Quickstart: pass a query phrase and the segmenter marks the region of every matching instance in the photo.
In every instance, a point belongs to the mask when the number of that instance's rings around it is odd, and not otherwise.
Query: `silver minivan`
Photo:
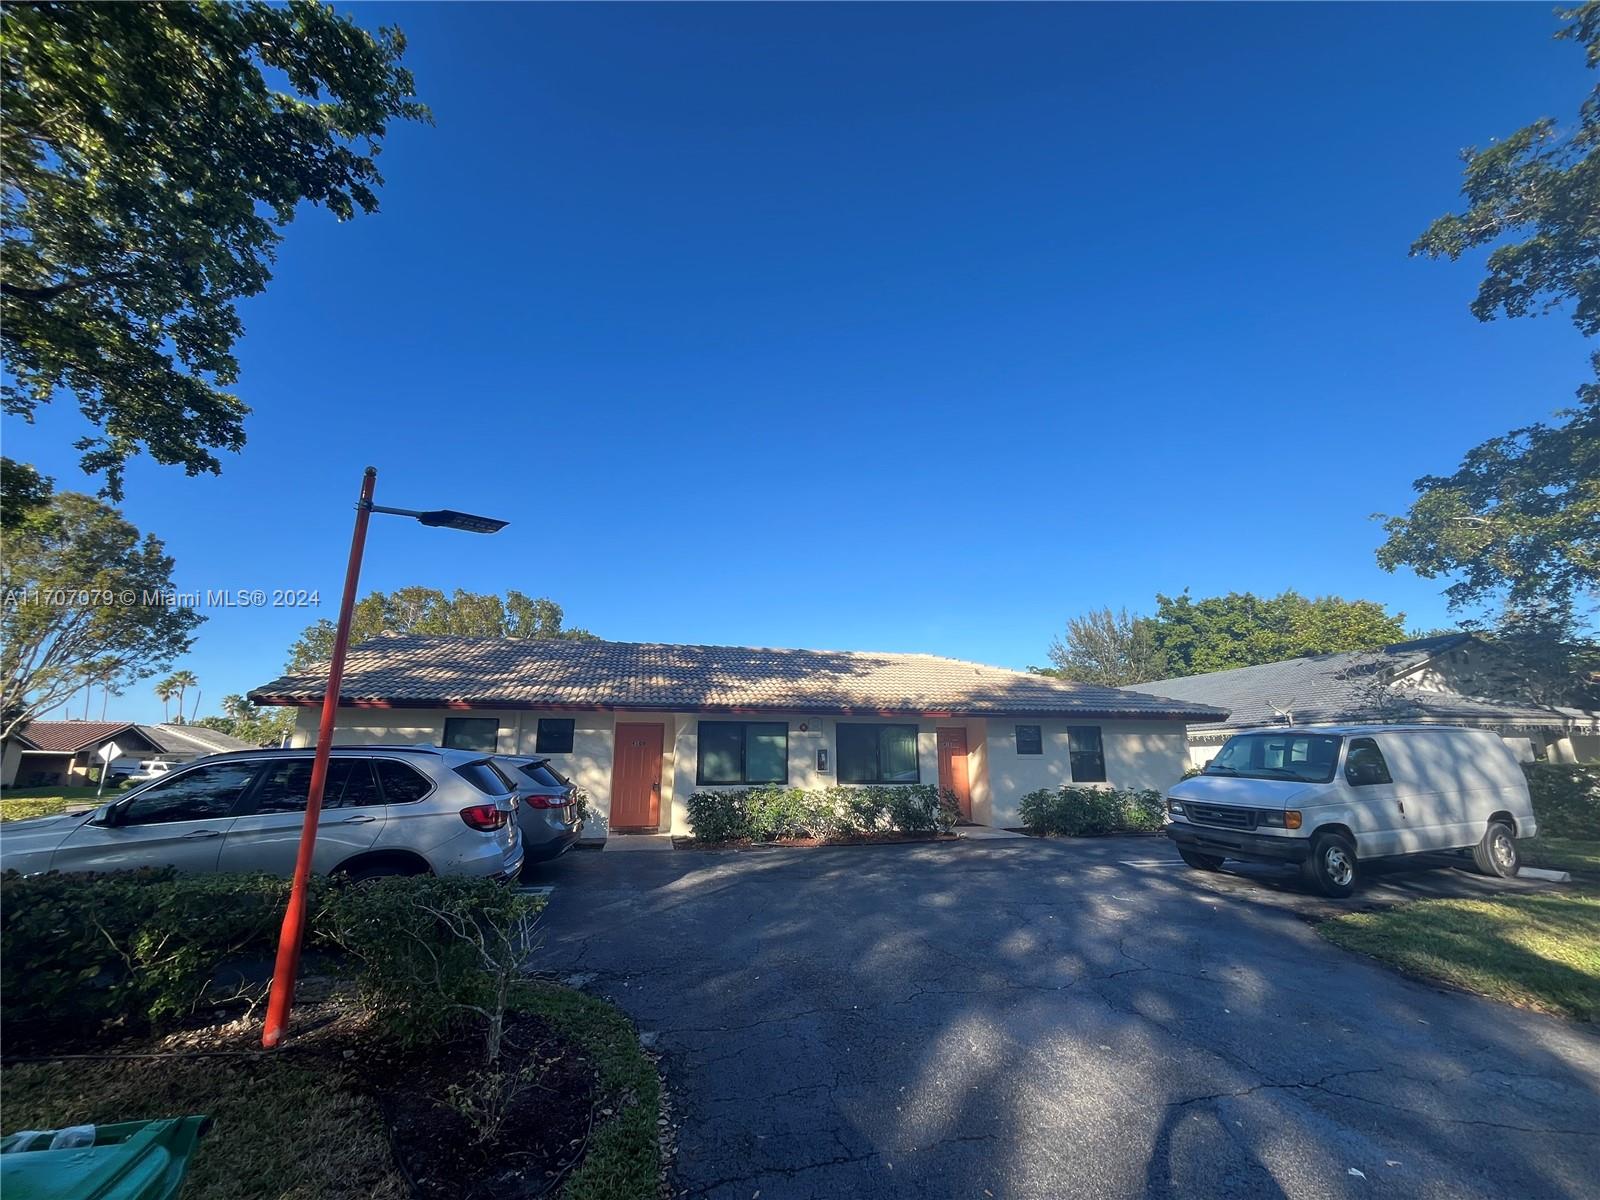
[[[1361,861],[1443,851],[1468,851],[1479,870],[1497,876],[1515,876],[1519,867],[1516,840],[1537,834],[1526,778],[1507,744],[1492,731],[1437,725],[1361,725],[1357,726],[1294,726],[1243,731],[1230,738],[1198,776],[1176,784],[1168,793],[1166,832],[1190,867],[1215,871],[1227,858],[1299,864],[1312,886],[1333,897],[1352,893]]]
[[[239,751],[196,759],[89,812],[7,822],[0,832],[0,870],[85,872],[168,866],[191,872],[236,871],[292,875],[305,814],[314,751],[308,748]],[[362,879],[385,875],[432,874],[514,878],[520,872],[524,854],[513,791],[482,753],[434,748],[369,746],[332,749],[313,863],[314,872]]]

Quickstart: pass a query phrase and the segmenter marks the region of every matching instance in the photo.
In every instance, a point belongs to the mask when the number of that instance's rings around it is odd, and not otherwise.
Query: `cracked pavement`
[[[1323,941],[1305,918],[1336,910],[1267,871],[1214,877],[1186,870],[1157,839],[1031,840],[825,849],[568,855],[538,872],[554,885],[540,969],[581,975],[656,1036],[679,1127],[675,1191],[708,1200],[861,1197],[1589,1197],[1600,1195],[1600,1036],[1592,1029],[1411,981]],[[1449,869],[1405,872],[1375,883],[1371,897],[1471,893],[1507,886]]]

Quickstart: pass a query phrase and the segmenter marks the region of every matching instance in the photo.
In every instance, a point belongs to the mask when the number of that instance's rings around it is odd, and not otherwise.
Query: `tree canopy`
[[[1050,646],[1053,676],[1114,686],[1130,686],[1155,680],[1275,662],[1304,655],[1371,649],[1405,640],[1404,613],[1389,613],[1381,603],[1330,596],[1308,598],[1290,589],[1274,597],[1260,597],[1248,592],[1193,600],[1186,591],[1178,596],[1158,595],[1155,615],[1130,617],[1127,611],[1095,610],[1069,621],[1065,634]]]
[[[1462,150],[1464,210],[1437,218],[1412,246],[1411,254],[1456,259],[1469,250],[1494,244],[1486,263],[1487,273],[1470,308],[1480,320],[1540,313],[1570,304],[1573,322],[1588,336],[1600,333],[1600,129],[1600,85],[1581,103],[1577,125],[1564,130],[1554,118],[1544,117],[1481,150],[1475,147]],[[1600,0],[1559,13],[1567,23],[1555,36],[1582,45],[1590,68],[1600,67]]]
[[[376,590],[356,603],[352,620],[352,644],[385,632],[431,634],[492,638],[592,638],[586,630],[565,627],[563,607],[548,598],[533,599],[513,589],[503,595],[473,593],[458,589],[450,596],[437,589],[415,586],[384,593]],[[307,628],[291,647],[287,669],[293,673],[330,659],[336,630],[332,620],[322,619]]]
[[[1053,640],[1048,652],[1053,666],[1049,673],[1061,678],[1110,686],[1125,686],[1166,676],[1165,659],[1156,646],[1149,618],[1131,617],[1126,608],[1114,612],[1108,606],[1069,619],[1064,635]]]
[[[173,561],[157,538],[142,534],[111,507],[83,494],[50,492],[9,519],[0,532],[0,672],[1,737],[66,701],[73,693],[94,683],[116,690],[168,665],[192,645],[193,631],[204,618],[190,609],[169,603]]]
[[[1386,540],[1376,554],[1387,571],[1408,565],[1425,577],[1456,576],[1445,593],[1455,609],[1501,602],[1510,610],[1560,612],[1568,625],[1578,601],[1600,590],[1600,382],[1589,380],[1578,389],[1579,406],[1559,413],[1562,422],[1529,424],[1472,448],[1452,475],[1425,475],[1413,484],[1418,496],[1406,514],[1385,519]],[[1482,320],[1535,314],[1569,306],[1574,324],[1586,335],[1600,334],[1600,85],[1583,100],[1576,126],[1566,130],[1550,118],[1541,119],[1482,151],[1464,150],[1463,211],[1436,219],[1412,248],[1412,253],[1456,259],[1472,248],[1493,245],[1472,311]],[[1590,69],[1600,66],[1600,0],[1562,13],[1567,23],[1556,36],[1582,44]],[[1590,360],[1600,381],[1600,353]]]
[[[298,0],[285,4],[200,2],[135,4],[19,3],[5,5],[0,46],[0,105],[6,113],[7,146],[2,165],[5,281],[0,286],[0,344],[7,369],[4,410],[30,418],[38,405],[68,391],[96,432],[77,442],[86,472],[106,474],[106,494],[119,500],[126,461],[142,450],[191,474],[221,470],[216,451],[241,449],[246,406],[227,389],[239,375],[232,345],[243,330],[234,302],[264,290],[281,233],[303,200],[328,208],[340,221],[377,208],[377,156],[391,120],[427,118],[400,60],[406,43],[397,29],[369,33],[324,4]]]

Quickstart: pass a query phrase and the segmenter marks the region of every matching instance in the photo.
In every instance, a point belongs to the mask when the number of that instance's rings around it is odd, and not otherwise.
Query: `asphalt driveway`
[[[570,855],[540,873],[554,885],[542,965],[621,1003],[661,1050],[679,1132],[674,1184],[686,1196],[774,1200],[796,1197],[1591,1197],[1600,1195],[1600,1033],[1411,981],[1325,943],[1306,920],[1322,906],[1270,872],[1215,878],[1185,871],[1159,839],[1058,842],[1031,840],[861,848]],[[1446,891],[1503,887],[1454,870],[1385,879],[1367,898],[1384,903],[1384,889]]]

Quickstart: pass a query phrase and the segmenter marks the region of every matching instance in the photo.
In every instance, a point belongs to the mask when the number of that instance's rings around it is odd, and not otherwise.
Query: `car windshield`
[[[1328,782],[1333,778],[1342,739],[1338,735],[1302,732],[1285,732],[1244,734],[1233,736],[1203,770],[1204,775],[1235,776],[1308,782]]]

